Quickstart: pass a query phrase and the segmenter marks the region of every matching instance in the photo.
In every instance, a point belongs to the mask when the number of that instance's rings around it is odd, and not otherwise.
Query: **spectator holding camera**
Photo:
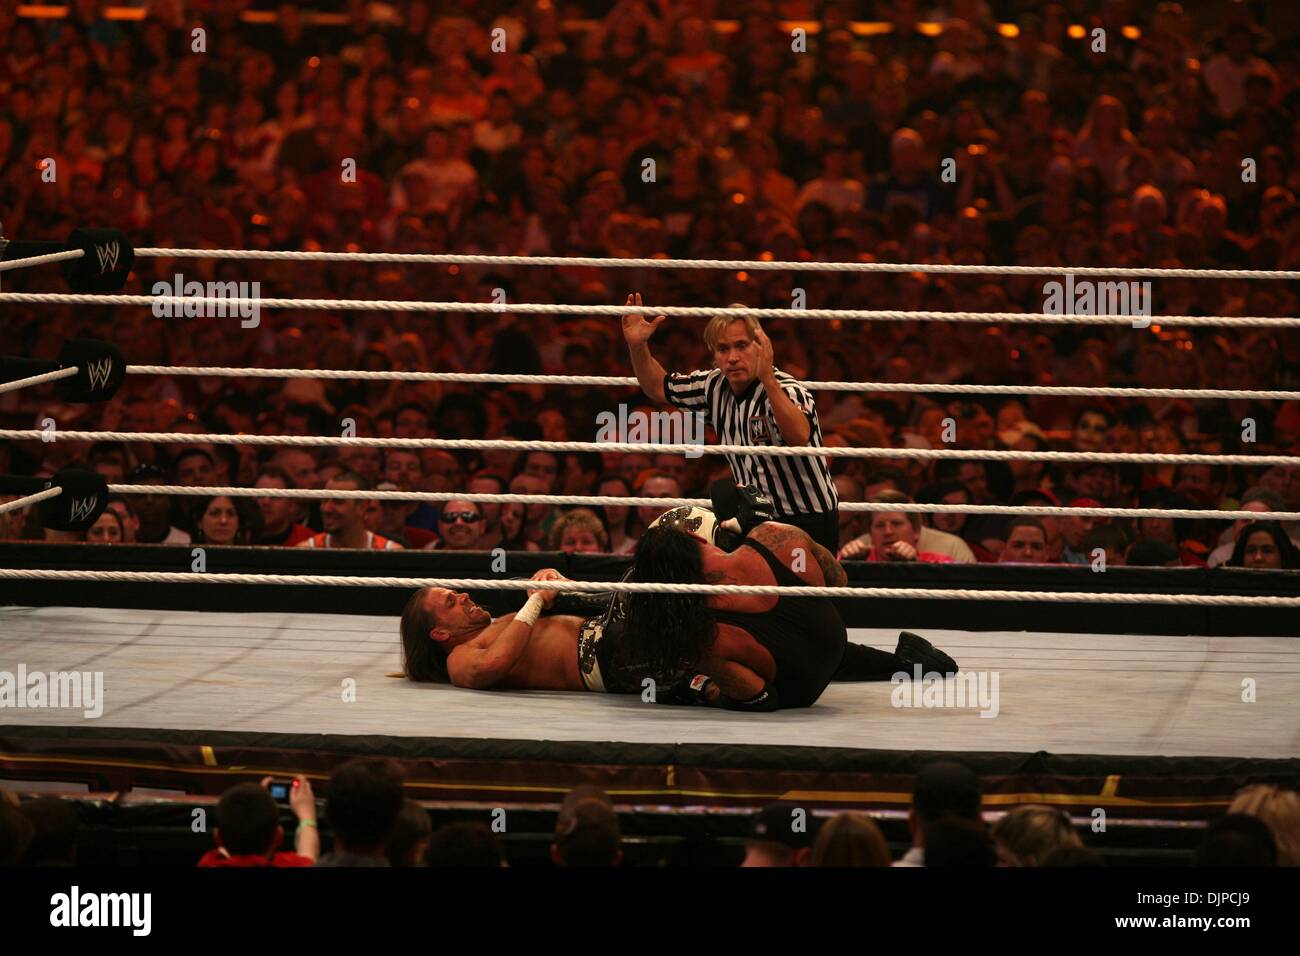
[[[314,793],[306,777],[299,775],[289,787],[289,806],[298,821],[293,852],[279,850],[284,838],[284,830],[279,821],[280,807],[269,791],[273,779],[267,776],[259,784],[247,783],[236,785],[222,795],[217,809],[218,825],[213,832],[215,848],[204,854],[197,865],[206,868],[293,867],[312,866],[318,858],[320,845]]]

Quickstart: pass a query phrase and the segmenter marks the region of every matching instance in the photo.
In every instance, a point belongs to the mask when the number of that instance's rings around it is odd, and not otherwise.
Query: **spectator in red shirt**
[[[841,548],[838,556],[841,560],[858,558],[869,561],[888,561],[934,563],[951,563],[953,559],[947,555],[918,550],[917,545],[921,528],[921,516],[913,512],[873,512],[871,518],[870,531]],[[884,491],[871,498],[876,502],[911,503],[912,498],[897,491]]]
[[[316,819],[315,799],[309,780],[299,775],[291,788],[290,807],[299,821],[295,836],[295,852],[278,850],[284,839],[284,829],[279,823],[279,808],[267,789],[271,781],[270,777],[264,778],[260,784],[246,783],[230,788],[222,795],[218,808],[218,827],[212,832],[216,848],[205,853],[198,863],[199,867],[296,867],[313,866],[319,854],[319,837]]]
[[[292,547],[313,536],[313,532],[309,527],[294,520],[299,510],[299,503],[293,499],[285,497],[260,497],[255,500],[263,516],[261,531],[254,543],[260,545],[278,545]],[[254,486],[267,489],[286,489],[292,486],[288,473],[278,465],[268,464],[261,468]]]

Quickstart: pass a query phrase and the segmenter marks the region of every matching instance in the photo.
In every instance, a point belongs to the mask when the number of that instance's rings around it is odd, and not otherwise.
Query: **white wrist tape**
[[[535,624],[539,617],[544,605],[543,598],[539,593],[530,597],[515,616],[514,620],[523,622],[531,627]]]

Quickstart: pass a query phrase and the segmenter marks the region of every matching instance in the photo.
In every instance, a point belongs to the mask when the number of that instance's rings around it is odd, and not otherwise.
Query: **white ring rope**
[[[479,504],[506,503],[545,504],[556,506],[635,507],[661,507],[665,509],[687,506],[710,508],[711,500],[698,498],[662,498],[627,496],[518,494],[512,493],[468,493],[405,491],[254,488],[231,486],[179,486],[148,484],[109,484],[109,494],[131,494],[331,500],[348,499],[436,502],[463,501]],[[1149,517],[1231,520],[1248,517],[1252,520],[1298,521],[1300,512],[1262,512],[1180,509],[989,505],[966,505],[872,502],[841,502],[838,509],[843,512],[894,512],[932,514],[945,513],[1077,517],[1083,516],[1136,518]]]
[[[86,253],[81,249],[75,249],[11,260],[0,261],[0,272],[23,269],[46,264],[82,258]]]
[[[54,486],[42,491],[7,502],[0,503],[0,514],[24,508],[48,499],[56,497],[63,493],[63,488],[59,486]]]
[[[0,384],[0,393],[15,391],[27,387],[35,386],[75,376],[79,371],[79,367],[73,366],[15,380]]]
[[[404,381],[490,384],[563,385],[614,387],[639,387],[638,379],[628,376],[528,375],[523,374],[295,369],[274,369],[238,367],[127,365],[126,374],[192,376],[199,377],[302,378],[330,380]],[[1270,390],[1151,388],[1137,387],[1041,386],[815,381],[799,382],[806,388],[817,391],[1062,396],[1091,397],[1215,399],[1223,400],[1300,400],[1300,391]],[[0,384],[0,393],[38,385],[74,376],[80,370],[75,366]]]
[[[426,448],[446,450],[485,450],[603,452],[662,454],[690,453],[766,457],[821,457],[935,460],[939,459],[1072,462],[1081,463],[1194,464],[1300,467],[1300,457],[1275,455],[1238,455],[1032,451],[961,449],[865,448],[808,446],[695,445],[688,444],[523,440],[297,436],[171,432],[143,432],[0,429],[0,440],[50,440],[99,442],[105,441],[186,444],[390,448]]]
[[[424,578],[272,574],[26,569],[0,569],[0,579],[37,580],[66,580],[171,584],[231,584],[414,588],[439,587],[454,590],[525,590],[575,592],[666,593],[692,593],[718,595],[774,595],[788,597],[873,598],[924,600],[989,600],[1022,602],[1150,604],[1289,608],[1300,607],[1300,596],[1246,595],[1186,595],[1143,593],[1070,592],[913,588],[867,588],[815,586],[674,584],[632,582],[538,581],[514,579]]]
[[[271,369],[247,367],[211,367],[127,365],[126,374],[191,376],[198,377],[301,378],[331,380],[405,381],[480,384],[564,385],[610,387],[640,387],[636,377],[617,376],[531,375],[524,374],[296,369]],[[999,385],[813,381],[799,382],[804,387],[813,391],[929,393],[941,394],[1050,396],[1243,400],[1300,400],[1300,391],[1268,390],[1062,386]],[[79,370],[76,366],[0,384],[0,394],[75,376]]]
[[[419,254],[258,250],[224,250],[146,247],[134,249],[136,257],[311,261],[347,261],[491,266],[499,265],[616,268],[713,269],[733,271],[803,271],[1003,275],[1056,275],[1138,277],[1300,280],[1300,271],[1044,266],[913,263],[733,260],[441,254]]]
[[[112,294],[30,293],[0,292],[0,302],[104,306],[113,305],[153,307],[157,305],[211,307],[216,314],[234,316],[243,308],[410,312],[620,316],[634,314],[711,318],[718,315],[776,319],[910,321],[991,324],[1081,324],[1135,326],[1135,316],[1024,313],[1016,312],[977,312],[664,306],[655,308],[612,305],[581,305],[538,303],[503,304],[497,303],[398,300],[255,298],[212,296],[165,296]],[[1300,318],[1257,316],[1144,316],[1147,325],[1267,327],[1300,327]]]
[[[639,387],[638,379],[631,376],[543,375],[489,373],[296,369],[274,369],[246,367],[127,365],[126,374],[195,376],[202,377],[298,378],[329,380],[351,380],[540,385],[563,385],[613,387]],[[1300,391],[1268,390],[1006,385],[945,384],[870,382],[800,381],[801,386],[814,391],[920,393],[1145,398],[1300,400]]]

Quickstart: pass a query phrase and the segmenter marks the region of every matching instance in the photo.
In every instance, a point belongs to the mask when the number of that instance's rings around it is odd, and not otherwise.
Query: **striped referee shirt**
[[[721,369],[668,374],[664,378],[664,393],[669,403],[684,410],[704,413],[705,423],[713,428],[723,445],[781,446],[787,444],[782,438],[767,391],[756,378],[739,396],[733,391]],[[726,456],[737,485],[755,485],[773,501],[778,516],[828,512],[838,508],[838,496],[825,459],[819,456],[781,457],[730,454]],[[810,425],[809,446],[822,446],[823,440],[815,404],[811,393],[793,377],[779,370],[774,373],[785,394],[807,415]]]

